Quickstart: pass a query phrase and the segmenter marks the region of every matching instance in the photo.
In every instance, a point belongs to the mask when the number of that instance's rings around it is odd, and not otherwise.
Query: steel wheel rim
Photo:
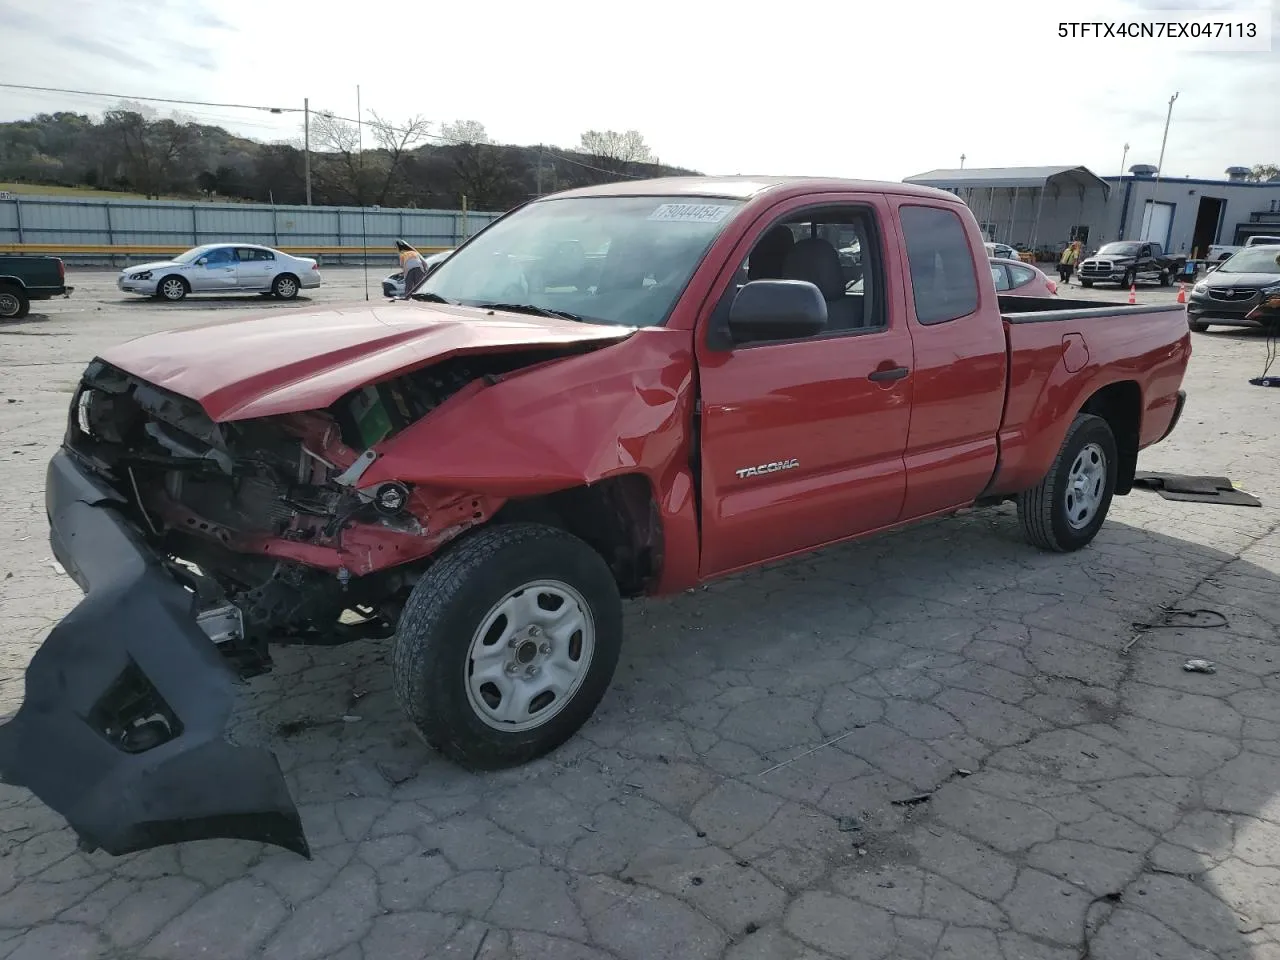
[[[589,671],[595,649],[595,624],[589,605],[580,592],[560,580],[538,580],[512,590],[490,608],[473,634],[464,668],[464,682],[469,702],[476,716],[489,727],[509,734],[540,728],[559,714],[579,691]]]
[[[184,290],[182,283],[176,280],[165,281],[162,288],[162,292],[166,299],[175,300],[180,299],[183,294]]]
[[[1107,470],[1106,455],[1098,443],[1088,443],[1078,452],[1069,471],[1064,499],[1068,525],[1077,530],[1087,527],[1095,518],[1101,505],[1106,488]]]
[[[281,295],[285,297],[292,297],[296,292],[297,288],[295,283],[291,280],[286,278],[278,281],[278,289]]]
[[[20,302],[17,296],[11,293],[4,292],[0,294],[0,317],[8,317],[15,316],[20,308]]]

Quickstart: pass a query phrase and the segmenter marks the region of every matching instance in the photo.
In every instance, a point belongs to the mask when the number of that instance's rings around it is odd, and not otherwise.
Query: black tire
[[[30,304],[29,297],[23,288],[15,284],[3,282],[0,286],[0,320],[17,320],[25,318],[29,314]]]
[[[1080,282],[1081,287],[1086,288],[1091,288],[1093,285],[1093,281],[1089,280],[1081,279]]]
[[[1170,272],[1166,270],[1161,272],[1159,276],[1159,285],[1162,287],[1169,287],[1171,283],[1171,276]]]
[[[1136,284],[1136,273],[1131,269],[1124,274],[1120,284],[1122,288],[1128,288]]]
[[[156,296],[167,302],[181,302],[190,292],[190,285],[184,278],[178,275],[169,275],[160,280],[156,288]]]
[[[392,665],[394,689],[401,708],[429,745],[468,769],[494,769],[522,764],[549,752],[570,738],[594,712],[611,682],[622,644],[622,605],[613,575],[601,556],[584,542],[554,527],[531,523],[514,523],[485,528],[459,542],[432,565],[413,588],[396,629]],[[595,630],[594,649],[579,686],[545,722],[530,729],[506,733],[487,723],[472,704],[467,685],[472,639],[496,604],[526,585],[550,579],[573,588],[583,598]]]
[[[1189,327],[1192,332],[1199,333],[1207,332],[1210,326],[1209,322],[1199,321],[1188,321]]]
[[[297,277],[288,273],[277,275],[273,282],[271,292],[277,299],[291,300],[297,297],[300,289],[300,283]]]
[[[1055,459],[1045,477],[1037,486],[1017,496],[1017,513],[1027,539],[1035,546],[1054,552],[1071,552],[1088,545],[1094,538],[1104,522],[1116,488],[1118,455],[1114,436],[1107,422],[1098,416],[1079,414],[1071,424]],[[1069,485],[1069,478],[1078,457],[1084,456],[1092,444],[1100,451],[1104,459],[1101,498],[1087,523],[1077,527],[1069,520],[1068,512],[1075,493]]]

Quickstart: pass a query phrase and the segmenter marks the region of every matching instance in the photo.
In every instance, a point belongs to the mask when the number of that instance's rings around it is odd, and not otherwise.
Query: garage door
[[[1154,203],[1147,201],[1145,208],[1140,239],[1158,242],[1163,246],[1167,247],[1173,211],[1173,205],[1166,203]]]

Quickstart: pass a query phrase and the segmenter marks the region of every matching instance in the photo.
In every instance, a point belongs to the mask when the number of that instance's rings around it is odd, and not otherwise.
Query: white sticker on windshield
[[[732,209],[731,205],[710,204],[666,203],[659,206],[647,219],[652,220],[700,223],[719,223]]]

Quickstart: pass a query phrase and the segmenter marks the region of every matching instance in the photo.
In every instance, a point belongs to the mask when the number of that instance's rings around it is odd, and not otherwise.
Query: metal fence
[[[175,251],[210,242],[240,241],[294,249],[344,247],[369,247],[371,256],[390,256],[397,237],[421,247],[453,247],[501,214],[473,211],[310,206],[279,206],[260,204],[88,199],[13,195],[0,201],[0,246],[19,244],[118,247],[171,245]],[[82,262],[103,258],[103,253],[71,253],[67,255]],[[325,259],[361,259],[360,250],[354,253]]]

